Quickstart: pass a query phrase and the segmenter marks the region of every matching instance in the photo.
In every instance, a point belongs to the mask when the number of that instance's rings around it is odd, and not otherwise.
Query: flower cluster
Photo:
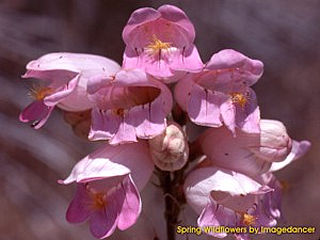
[[[101,147],[77,163],[68,178],[58,181],[63,184],[77,183],[77,189],[65,216],[70,223],[89,221],[91,233],[97,238],[109,237],[116,229],[125,230],[135,224],[141,212],[142,203],[140,192],[149,180],[156,166],[157,171],[181,171],[183,178],[179,183],[187,202],[199,215],[197,223],[200,227],[209,226],[274,226],[281,217],[280,203],[281,185],[273,173],[300,157],[310,148],[309,141],[295,141],[288,136],[285,126],[279,121],[261,119],[256,96],[251,86],[256,83],[263,73],[263,65],[261,61],[252,59],[232,49],[226,49],[214,54],[206,64],[203,63],[194,42],[195,34],[194,26],[184,12],[175,6],[165,5],[156,10],[152,8],[142,8],[133,12],[124,28],[122,36],[126,45],[122,66],[105,57],[87,54],[65,53],[50,53],[28,63],[23,78],[37,78],[39,84],[30,91],[34,101],[21,112],[20,117],[21,122],[31,122],[33,128],[38,129],[44,125],[55,107],[71,112],[91,111],[90,126],[87,137],[91,141],[106,141]],[[194,143],[188,143],[187,132],[194,124],[207,127]],[[179,108],[179,114],[184,116],[191,124],[185,125],[178,121],[172,108]],[[210,233],[216,237],[226,237],[225,233]],[[191,148],[200,154],[200,158],[191,153]],[[246,239],[245,235],[236,235],[236,239]]]

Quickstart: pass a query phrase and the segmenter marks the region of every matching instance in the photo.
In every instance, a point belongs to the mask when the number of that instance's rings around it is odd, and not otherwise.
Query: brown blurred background
[[[320,164],[319,160],[320,122],[320,1],[314,0],[193,0],[162,1],[132,0],[50,0],[0,0],[0,195],[0,240],[32,239],[41,240],[93,239],[90,235],[86,226],[81,227],[69,225],[64,218],[65,211],[72,194],[71,187],[58,186],[56,180],[67,176],[74,163],[94,149],[94,144],[88,144],[73,135],[70,127],[65,124],[59,111],[55,111],[45,126],[37,131],[18,121],[18,113],[29,103],[27,83],[19,78],[24,72],[24,67],[27,62],[49,52],[60,51],[91,53],[107,56],[121,63],[124,46],[121,36],[122,29],[134,9],[145,6],[157,7],[165,3],[175,4],[183,9],[194,23],[197,33],[196,44],[205,63],[213,53],[224,48],[233,48],[251,57],[263,60],[266,72],[255,87],[258,96],[263,118],[271,118],[283,121],[292,137],[299,140],[308,139],[313,143],[311,151],[302,159],[278,173],[279,179],[288,182],[288,190],[284,193],[283,208],[287,225],[312,225],[320,229]],[[315,235],[263,236],[257,239],[316,240],[320,238],[320,230]],[[162,229],[156,227],[161,233]]]

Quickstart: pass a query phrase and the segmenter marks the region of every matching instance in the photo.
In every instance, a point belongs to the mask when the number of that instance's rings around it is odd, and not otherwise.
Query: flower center
[[[93,207],[96,209],[101,209],[105,207],[107,203],[105,196],[103,193],[94,193],[92,197],[93,197]]]
[[[30,96],[36,100],[43,100],[44,98],[52,93],[53,93],[53,89],[48,87],[32,87],[30,90]]]
[[[239,105],[243,108],[246,104],[248,101],[248,96],[246,96],[242,93],[238,92],[234,92],[230,94],[232,102]]]
[[[117,108],[119,109],[113,109],[112,112],[114,115],[121,117],[123,117],[125,112],[123,111],[126,111],[122,108]]]
[[[248,226],[255,224],[257,218],[254,216],[247,213],[244,213],[242,216],[242,220],[243,224],[247,225]]]
[[[167,42],[163,42],[156,37],[153,33],[151,42],[147,45],[146,50],[148,53],[155,55],[156,54],[160,54],[162,50],[168,51],[171,47],[171,43]]]

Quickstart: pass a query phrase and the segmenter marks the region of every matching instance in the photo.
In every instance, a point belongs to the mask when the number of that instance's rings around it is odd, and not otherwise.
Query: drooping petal
[[[284,161],[280,162],[276,162],[272,163],[270,170],[270,172],[272,172],[280,170],[288,165],[292,162],[298,159],[307,153],[311,146],[311,144],[310,142],[305,140],[300,142],[293,140],[292,143],[292,149],[290,153]]]
[[[234,82],[239,82],[239,86],[244,81],[246,82],[246,86],[251,86],[262,76],[263,72],[263,63],[258,60],[253,60],[238,52],[234,50],[230,49],[225,49],[213,55],[209,61],[206,65],[206,69],[211,70],[229,70],[228,74],[231,76],[229,79]],[[228,77],[225,75],[224,79]]]
[[[143,141],[136,143],[126,144],[114,146],[108,145],[104,145],[77,163],[74,167],[69,177],[59,183],[66,184],[74,182],[85,182],[119,176],[124,176],[130,173],[135,183],[139,189],[142,189],[148,181],[153,171],[153,164],[149,152],[147,143]]]
[[[118,190],[119,191],[115,190],[114,192],[108,195],[106,206],[104,208],[94,211],[90,218],[89,223],[90,221],[90,230],[93,235],[94,236],[101,239],[110,236],[115,230],[118,222],[118,218],[121,207],[122,202],[123,204],[124,197],[123,192]]]
[[[35,129],[39,129],[40,128],[45,124],[51,113],[54,108],[54,106],[48,106],[44,104],[42,100],[38,100],[40,101],[35,101],[30,104],[23,110],[19,116],[20,121],[22,122],[26,122],[35,121],[32,125]]]
[[[244,208],[253,201],[252,197],[245,199],[241,199],[241,196],[246,196],[250,194],[263,194],[270,191],[271,189],[242,174],[233,171],[212,167],[205,167],[203,168],[195,169],[188,175],[185,181],[184,188],[187,201],[195,211],[199,213],[206,207],[210,196],[214,198],[220,205],[222,200],[226,205],[239,208]],[[237,201],[228,200],[235,197]]]
[[[130,176],[128,176],[123,180],[122,187],[125,194],[125,198],[122,206],[118,221],[118,225],[117,225],[120,230],[124,230],[132,226],[137,220],[141,212],[142,206],[142,205],[138,189],[137,188],[133,182]]]
[[[69,205],[66,215],[66,218],[68,222],[73,223],[79,223],[83,222],[88,219],[92,211],[91,210],[87,204],[91,201],[90,197],[86,191],[85,186],[85,184],[77,184],[77,187],[76,192],[73,199]]]

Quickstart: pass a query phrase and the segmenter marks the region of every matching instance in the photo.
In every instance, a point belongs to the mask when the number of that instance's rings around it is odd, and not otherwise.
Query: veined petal
[[[137,220],[141,212],[142,208],[141,198],[140,197],[139,192],[129,174],[124,180],[122,184],[122,188],[124,192],[125,196],[120,214],[119,216],[118,225],[117,225],[120,230],[125,230],[133,225]]]
[[[262,76],[263,72],[263,63],[258,60],[253,60],[234,50],[230,49],[225,49],[213,55],[209,61],[206,65],[206,69],[211,70],[218,70],[220,71],[225,69],[228,70],[234,70],[234,71],[228,71],[230,75],[234,75],[236,71],[239,76],[230,78],[230,80],[243,81],[245,80],[247,86],[251,86]]]
[[[153,169],[153,165],[148,148],[148,144],[143,141],[136,143],[126,144],[114,146],[108,145],[104,145],[77,163],[74,167],[69,177],[58,183],[67,184],[74,182],[85,182],[119,176],[124,176],[130,173],[139,190],[143,188],[151,176]]]
[[[107,202],[105,207],[101,209],[94,211],[91,216],[89,221],[90,223],[90,230],[94,237],[102,239],[105,238],[111,235],[115,230],[118,222],[118,218],[121,208],[121,204],[123,203],[124,199],[124,195],[122,191],[116,190],[112,193],[107,195]]]
[[[185,182],[184,187],[185,192],[188,203],[192,206],[197,213],[201,212],[207,205],[209,197],[214,197],[216,202],[221,204],[220,200],[224,201],[228,200],[227,206],[232,205],[236,205],[237,202],[230,201],[227,199],[235,197],[239,200],[244,196],[251,194],[262,194],[271,190],[271,189],[262,185],[254,180],[250,178],[245,175],[232,171],[220,168],[212,167],[205,167],[203,168],[195,169],[188,175]],[[240,203],[245,205],[249,204],[248,198],[245,200],[241,200]],[[240,208],[240,205],[236,206]]]
[[[88,219],[92,211],[91,210],[88,206],[88,204],[91,200],[90,197],[86,191],[85,184],[77,184],[77,187],[76,192],[69,206],[66,214],[66,218],[68,222],[73,223],[79,223],[83,222]]]
[[[221,205],[215,204],[214,202],[210,201],[201,213],[197,221],[199,227],[215,227],[222,226],[235,227],[239,221],[239,216],[233,211],[227,208],[225,208]],[[218,233],[211,231],[213,232],[208,232],[208,235],[211,235],[218,238],[223,238],[227,236],[226,232]]]
[[[214,127],[219,127],[223,125],[220,118],[220,106],[223,102],[226,97],[218,93],[215,93],[209,90],[201,88],[199,85],[194,84],[192,89],[190,93],[190,97],[188,105],[188,114],[191,120],[195,123],[199,125]]]

